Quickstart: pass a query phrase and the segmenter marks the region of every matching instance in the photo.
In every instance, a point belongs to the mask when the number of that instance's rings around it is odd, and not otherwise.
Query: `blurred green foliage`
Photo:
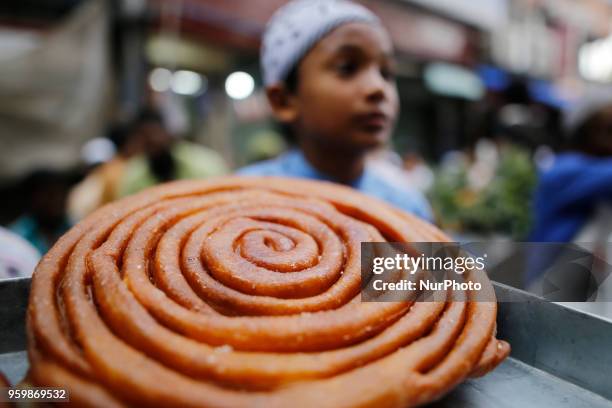
[[[476,190],[469,185],[468,179],[469,163],[460,161],[454,166],[447,166],[437,170],[435,183],[430,191],[429,195],[438,223],[445,229],[459,233],[504,234],[518,240],[524,239],[528,234],[531,224],[531,197],[536,181],[536,171],[528,151],[512,146],[503,146],[492,180],[482,189]]]

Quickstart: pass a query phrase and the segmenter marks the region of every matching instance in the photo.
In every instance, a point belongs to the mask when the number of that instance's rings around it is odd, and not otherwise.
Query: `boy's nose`
[[[370,69],[364,79],[364,85],[366,98],[371,102],[377,102],[386,98],[387,96],[387,89],[389,84],[382,75],[378,69]]]

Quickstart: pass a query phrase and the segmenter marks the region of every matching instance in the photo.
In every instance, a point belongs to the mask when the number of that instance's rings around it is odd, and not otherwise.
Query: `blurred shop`
[[[0,188],[5,199],[0,222],[8,226],[25,207],[24,182],[30,172],[42,168],[71,172],[70,180],[82,178],[92,169],[118,154],[110,130],[131,123],[146,106],[160,112],[168,132],[178,139],[202,145],[218,153],[232,169],[277,155],[289,147],[272,120],[263,90],[258,63],[259,40],[268,19],[287,0],[179,0],[27,0],[0,4]],[[607,0],[572,1],[568,0],[362,0],[381,19],[390,32],[397,51],[397,78],[402,110],[389,151],[379,156],[405,173],[406,181],[429,193],[440,224],[447,229],[520,237],[530,228],[529,198],[535,182],[538,163],[545,163],[564,144],[563,113],[592,88],[601,88],[612,84],[612,8]]]

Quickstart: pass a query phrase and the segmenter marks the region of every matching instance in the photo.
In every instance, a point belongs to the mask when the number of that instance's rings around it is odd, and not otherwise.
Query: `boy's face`
[[[399,108],[398,96],[394,76],[394,65],[392,43],[384,30],[376,26],[364,23],[350,23],[338,27],[316,44],[313,48],[303,59],[298,68],[298,84],[296,92],[288,96],[289,112],[277,116],[292,124],[299,138],[316,138],[319,143],[333,147],[352,150],[366,150],[379,145],[387,141],[392,131]]]

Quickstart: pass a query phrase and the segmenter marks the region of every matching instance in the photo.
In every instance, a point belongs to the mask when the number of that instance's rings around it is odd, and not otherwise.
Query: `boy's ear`
[[[267,97],[273,113],[277,120],[283,123],[293,123],[297,118],[299,112],[295,95],[288,91],[283,84],[278,84],[267,87],[266,90]]]

